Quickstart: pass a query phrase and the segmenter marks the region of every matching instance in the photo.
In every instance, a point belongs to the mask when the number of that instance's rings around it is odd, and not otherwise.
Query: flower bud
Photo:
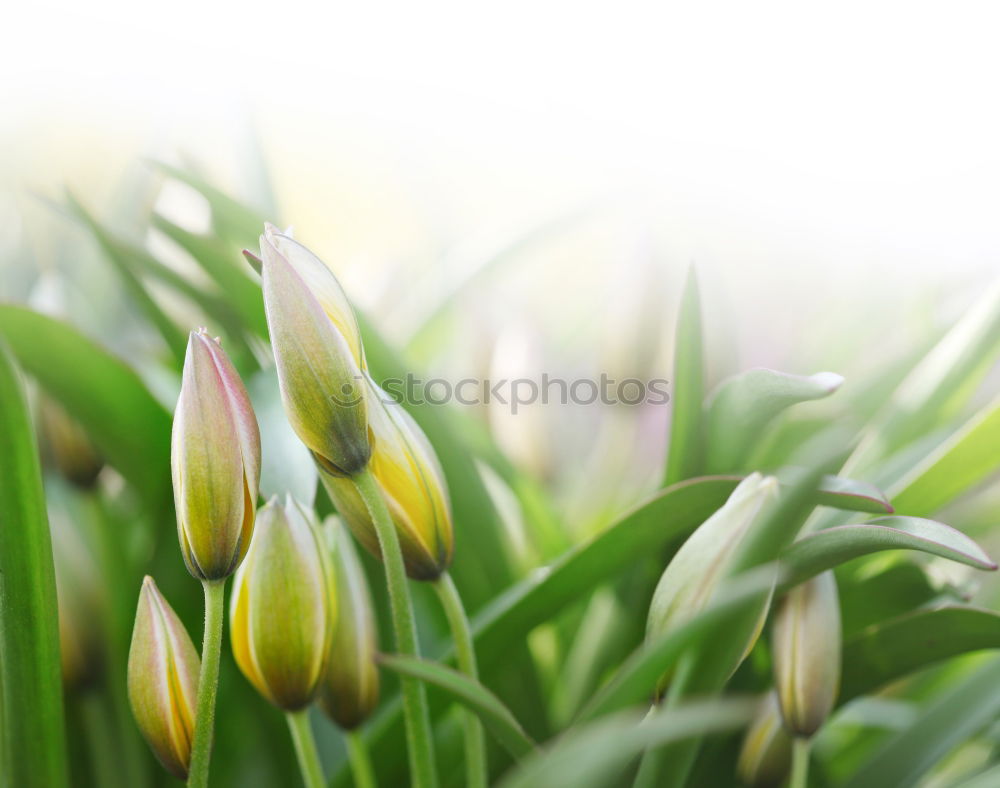
[[[306,248],[267,225],[261,240],[262,284],[266,315],[276,364],[282,401],[292,427],[323,468],[333,475],[350,475],[364,468],[370,456],[363,349],[355,317],[341,286],[329,268]]]
[[[742,782],[753,788],[771,788],[781,784],[790,770],[792,745],[791,738],[783,726],[775,694],[771,691],[762,702],[755,717],[743,741],[737,763],[737,774]]]
[[[284,506],[274,498],[260,510],[254,536],[245,561],[235,575],[230,610],[232,648],[236,662],[246,677],[267,700],[285,711],[295,711],[305,707],[314,699],[322,679],[336,617],[335,601],[330,592],[331,581],[329,565],[318,530],[298,504],[289,498]]]
[[[647,625],[647,638],[656,638],[686,621],[705,607],[728,572],[743,540],[757,516],[765,506],[777,496],[778,485],[776,478],[754,473],[743,480],[724,505],[692,533],[670,561],[657,586],[651,603]]]
[[[200,330],[191,333],[185,359],[181,389],[173,422],[171,462],[179,539],[186,565],[193,576],[206,581],[227,578],[244,558],[252,534],[260,474],[260,441],[258,425],[246,391],[235,369],[218,342]]]
[[[169,772],[180,779],[187,779],[195,720],[200,661],[197,652],[184,626],[162,595],[151,577],[145,576],[140,594],[128,662],[128,694],[133,713],[140,729],[159,760]]]
[[[88,435],[78,423],[72,419],[62,406],[47,396],[43,395],[39,397],[38,408],[39,432],[44,445],[59,471],[69,481],[80,488],[87,489],[93,487],[104,465],[103,460],[91,442]]]
[[[449,567],[452,558],[454,541],[447,490],[443,474],[432,447],[421,429],[401,405],[394,401],[367,377],[370,393],[369,415],[373,446],[370,468],[395,524],[408,576],[417,580],[434,580]],[[374,555],[380,556],[380,548],[375,528],[365,504],[351,480],[323,475],[323,480],[339,512],[362,545]]]
[[[377,629],[373,607],[363,569],[348,530],[332,516],[324,525],[324,534],[333,567],[334,582],[331,587],[338,613],[324,679],[321,687],[320,704],[325,713],[343,729],[351,730],[361,724],[377,706],[379,694],[379,675],[375,660],[377,649]]]
[[[821,727],[832,710],[839,691],[841,667],[841,621],[837,587],[833,573],[828,570],[789,591],[776,614],[773,629],[773,655],[775,683],[786,728],[795,736],[810,737]]]

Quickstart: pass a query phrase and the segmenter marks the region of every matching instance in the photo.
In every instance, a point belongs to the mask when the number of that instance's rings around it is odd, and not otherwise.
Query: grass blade
[[[399,674],[410,676],[441,689],[452,698],[473,711],[507,751],[516,758],[522,758],[534,750],[535,745],[514,716],[497,696],[477,681],[452,669],[429,660],[395,655],[381,655],[378,660],[380,664]]]
[[[689,271],[679,310],[674,349],[672,412],[669,442],[663,487],[698,475],[702,464],[704,380],[704,359],[702,319],[699,286],[693,266]]]
[[[9,350],[0,342],[0,656],[0,743],[0,782],[6,786],[56,788],[67,785],[67,777],[57,607],[53,558],[36,445],[23,388]]]

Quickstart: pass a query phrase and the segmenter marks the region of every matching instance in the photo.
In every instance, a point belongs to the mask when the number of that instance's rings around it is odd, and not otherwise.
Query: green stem
[[[120,755],[116,750],[114,738],[114,725],[103,696],[95,690],[89,690],[79,700],[81,719],[90,757],[91,773],[95,785],[105,786],[128,785],[127,781],[122,773]]]
[[[402,554],[395,528],[376,482],[370,469],[366,468],[352,477],[358,491],[365,503],[374,524],[385,569],[397,652],[405,656],[418,657],[417,635],[413,611]],[[402,677],[401,684],[411,779],[414,788],[433,788],[437,784],[426,690],[422,682],[408,677]]]
[[[790,781],[789,788],[806,788],[808,784],[808,778],[810,751],[810,740],[802,737],[796,737],[793,742],[792,772]]]
[[[225,579],[212,581],[202,580],[205,600],[205,625],[197,699],[195,725],[188,783],[189,788],[207,788],[214,729],[214,721],[224,615],[224,593]]]
[[[354,777],[355,788],[376,788],[376,781],[364,737],[357,731],[345,731],[346,742],[352,773]]]
[[[297,712],[288,712],[286,715],[293,742],[305,788],[324,788],[325,784],[307,708]]]
[[[445,572],[433,584],[447,617],[454,641],[458,668],[471,678],[478,679],[478,671],[470,626],[458,591],[449,573]],[[484,788],[487,784],[487,768],[484,733],[479,718],[472,712],[467,710],[463,712],[466,759],[466,785],[470,788]]]

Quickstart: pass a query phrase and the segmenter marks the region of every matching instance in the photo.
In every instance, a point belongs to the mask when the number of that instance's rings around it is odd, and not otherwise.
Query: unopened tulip
[[[363,372],[365,365],[360,336],[353,312],[340,284],[328,267],[305,247],[268,225],[260,239],[262,287],[266,314],[284,408],[294,430],[328,474],[351,475],[366,467],[371,453],[367,419],[368,406]]]
[[[755,473],[743,480],[720,509],[693,532],[670,561],[657,586],[651,603],[647,625],[647,637],[655,638],[689,619],[707,605],[730,569],[741,543],[760,512],[777,496],[778,484],[775,478]]]
[[[374,449],[370,463],[370,468],[395,525],[408,576],[417,580],[434,580],[450,566],[454,543],[451,516],[444,476],[432,447],[423,432],[401,405],[391,399],[368,378],[371,395],[369,414]],[[380,557],[379,541],[367,507],[351,479],[324,476],[324,482],[340,514],[365,548]]]
[[[784,599],[775,617],[773,632],[773,654],[775,683],[786,728],[795,736],[810,737],[820,728],[832,710],[839,691],[841,667],[841,619],[836,581],[832,572],[825,572],[791,590]]]
[[[377,706],[379,694],[379,675],[375,660],[377,648],[377,632],[373,606],[364,573],[349,533],[335,518],[329,518],[324,526],[324,534],[331,557],[334,579],[331,589],[336,601],[338,614],[324,680],[321,689],[320,702],[325,713],[343,729],[350,730],[361,724]]]
[[[232,648],[236,662],[246,677],[265,698],[283,710],[294,711],[304,708],[315,698],[325,667],[336,617],[335,600],[330,592],[331,572],[318,529],[297,503],[289,498],[285,506],[273,498],[259,513],[255,533],[247,557],[235,575],[230,610]]]
[[[203,580],[218,580],[228,577],[244,558],[252,536],[261,465],[259,428],[247,394],[237,372],[217,341],[201,330],[191,333],[185,359],[181,389],[173,422],[171,463],[179,539],[185,562],[192,575]]]
[[[792,743],[791,738],[783,725],[775,694],[772,692],[763,700],[753,721],[744,739],[737,762],[737,774],[745,784],[754,788],[770,788],[781,784],[790,770],[792,754]]]
[[[164,767],[179,779],[185,779],[188,773],[196,709],[196,698],[200,667],[198,654],[184,626],[159,591],[151,577],[147,576],[141,589],[128,661],[128,693],[134,716],[142,733]]]

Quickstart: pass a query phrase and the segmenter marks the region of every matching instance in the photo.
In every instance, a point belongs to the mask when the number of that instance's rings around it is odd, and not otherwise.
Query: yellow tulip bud
[[[103,460],[91,442],[86,432],[65,410],[62,406],[43,394],[39,399],[38,408],[39,434],[48,453],[62,475],[76,486],[86,489],[93,487],[104,465]]]
[[[330,474],[350,475],[365,467],[370,456],[363,350],[355,317],[339,282],[323,262],[304,247],[268,225],[260,240],[262,265],[261,276],[266,315],[276,364],[282,401],[291,426],[322,467]]]
[[[783,726],[775,694],[772,692],[763,700],[753,721],[745,736],[737,762],[737,773],[742,782],[753,788],[770,788],[781,784],[790,770],[792,753],[792,745],[791,738]]]
[[[432,447],[421,429],[400,404],[396,403],[367,377],[370,394],[369,415],[373,447],[370,468],[395,525],[408,576],[417,580],[434,580],[449,567],[452,558],[454,542],[450,509],[444,476]],[[364,547],[376,556],[381,556],[377,534],[366,506],[351,480],[323,474],[323,480],[340,514]]]
[[[200,665],[198,654],[184,626],[159,591],[151,577],[146,576],[140,594],[128,662],[128,693],[133,713],[140,729],[159,760],[168,771],[180,779],[187,778],[193,736]]]
[[[287,712],[302,709],[314,699],[323,676],[336,617],[336,604],[329,590],[332,583],[330,566],[317,528],[299,505],[289,498],[284,506],[273,498],[259,513],[255,533],[245,561],[235,575],[230,610],[232,648],[236,662],[246,677],[267,700]]]
[[[324,680],[321,688],[320,703],[325,713],[342,728],[349,730],[361,724],[377,706],[379,694],[379,675],[375,660],[377,649],[377,630],[372,602],[363,570],[347,529],[336,518],[330,517],[324,525],[324,534],[331,557],[334,579],[332,590],[338,614]]]
[[[258,425],[245,389],[235,369],[218,342],[200,330],[191,333],[185,359],[181,389],[173,422],[171,462],[179,539],[185,562],[192,575],[202,580],[215,580],[228,577],[244,558],[252,535],[260,472],[260,441]]]
[[[841,668],[841,621],[837,587],[833,573],[827,571],[789,591],[776,614],[773,629],[773,655],[775,683],[786,728],[795,736],[810,737],[821,727],[833,709],[839,691]]]
[[[777,479],[753,473],[741,482],[724,505],[692,533],[673,557],[660,579],[651,602],[647,625],[647,637],[655,638],[686,621],[706,606],[731,567],[733,559],[738,553],[740,544],[757,516],[767,504],[776,498],[778,488]]]

